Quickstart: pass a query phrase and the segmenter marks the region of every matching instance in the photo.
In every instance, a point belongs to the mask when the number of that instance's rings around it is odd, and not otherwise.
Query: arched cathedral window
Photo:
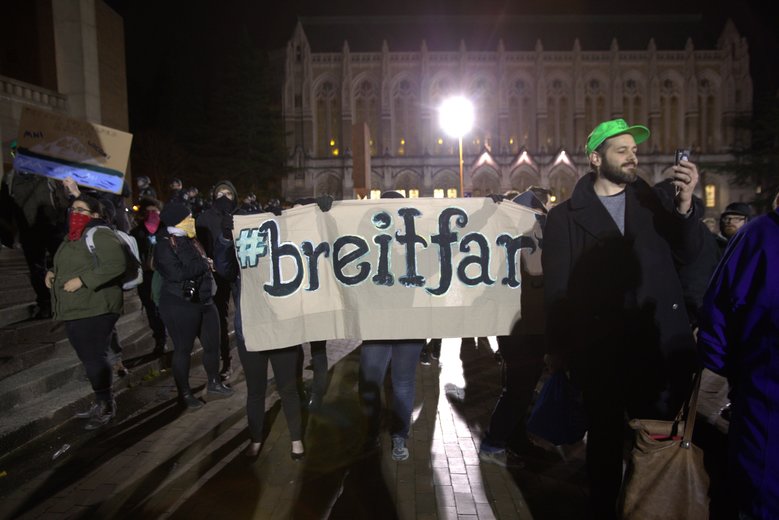
[[[672,79],[668,78],[661,83],[660,94],[660,126],[657,138],[653,140],[661,153],[671,153],[675,148],[684,144],[680,142],[681,136],[681,123],[682,119],[681,94],[678,86]]]
[[[466,139],[469,144],[468,148],[471,153],[479,153],[484,145],[490,150],[496,143],[492,142],[497,134],[497,93],[491,81],[485,78],[481,77],[476,79],[471,85],[469,96],[474,106],[474,127],[470,135],[463,140],[465,145]]]
[[[510,86],[508,95],[509,115],[509,126],[508,147],[511,153],[518,153],[523,146],[530,148],[530,123],[535,113],[530,102],[531,98],[530,89],[524,79],[517,79]]]
[[[319,85],[315,92],[316,120],[316,147],[315,154],[318,156],[338,156],[341,151],[339,117],[340,119],[340,96],[333,82],[326,80]]]
[[[607,115],[606,98],[602,83],[597,79],[593,78],[587,84],[585,88],[585,127],[589,129],[595,128],[599,123],[608,119]]]
[[[645,117],[643,111],[642,94],[639,88],[638,83],[634,78],[628,78],[623,85],[623,109],[624,117],[629,124],[646,124]]]
[[[547,110],[548,116],[545,140],[542,146],[549,152],[567,144],[567,136],[570,135],[570,121],[571,119],[569,99],[567,89],[564,83],[561,79],[554,79],[550,84],[547,91]]]
[[[375,155],[377,151],[379,120],[379,107],[377,90],[372,82],[368,80],[362,80],[354,90],[354,123],[367,123],[370,133],[370,146],[371,154]]]
[[[716,89],[714,84],[708,78],[704,78],[699,81],[698,92],[698,101],[700,113],[699,130],[699,142],[704,152],[714,152],[718,151],[719,144],[718,139],[720,123]]]
[[[415,87],[410,80],[404,78],[397,82],[392,93],[392,138],[394,151],[398,155],[416,155],[420,153],[419,140],[419,115],[417,95]]]

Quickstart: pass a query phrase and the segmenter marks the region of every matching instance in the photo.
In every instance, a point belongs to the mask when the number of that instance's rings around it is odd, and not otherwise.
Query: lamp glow
[[[445,100],[441,105],[439,109],[439,123],[444,132],[451,137],[455,138],[459,138],[471,131],[474,121],[474,110],[473,105],[467,98],[460,96],[456,96]]]
[[[473,104],[466,98],[461,95],[446,99],[439,108],[439,123],[444,132],[451,137],[458,139],[459,147],[459,169],[460,191],[459,196],[464,197],[463,178],[463,174],[462,139],[464,135],[471,131],[475,119]]]

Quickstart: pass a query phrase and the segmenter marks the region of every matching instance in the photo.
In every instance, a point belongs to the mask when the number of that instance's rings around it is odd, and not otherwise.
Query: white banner
[[[235,217],[234,235],[241,272],[241,305],[243,328],[248,351],[257,351],[286,347],[307,341],[333,339],[403,339],[507,335],[520,316],[520,254],[540,255],[538,213],[511,202],[494,203],[490,198],[442,199],[427,198],[338,201],[324,214],[315,204],[289,209],[279,217],[269,213]]]

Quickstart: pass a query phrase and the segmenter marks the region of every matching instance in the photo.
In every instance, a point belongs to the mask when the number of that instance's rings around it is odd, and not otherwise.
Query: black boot
[[[190,410],[194,410],[202,408],[205,404],[203,402],[196,398],[189,392],[184,393],[180,394],[179,399],[180,403],[186,408]]]
[[[210,379],[207,388],[207,394],[209,398],[224,398],[232,396],[234,392],[234,390],[228,386],[221,382],[219,377]]]

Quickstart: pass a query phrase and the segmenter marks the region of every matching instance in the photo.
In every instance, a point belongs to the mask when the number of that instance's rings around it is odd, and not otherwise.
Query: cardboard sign
[[[72,118],[59,113],[38,110],[30,107],[24,107],[21,116],[19,131],[17,154],[14,160],[14,170],[36,174],[61,180],[70,176],[80,185],[103,191],[119,194],[122,190],[132,139],[132,134],[89,122]]]
[[[355,339],[403,339],[508,335],[520,315],[521,272],[519,256],[529,252],[540,254],[539,213],[510,202],[495,203],[490,199],[425,199],[340,200],[325,214],[315,204],[288,209],[280,216],[265,214],[235,217],[234,237],[241,271],[241,306],[243,330],[248,350],[255,351],[287,347],[307,341],[342,338]]]

